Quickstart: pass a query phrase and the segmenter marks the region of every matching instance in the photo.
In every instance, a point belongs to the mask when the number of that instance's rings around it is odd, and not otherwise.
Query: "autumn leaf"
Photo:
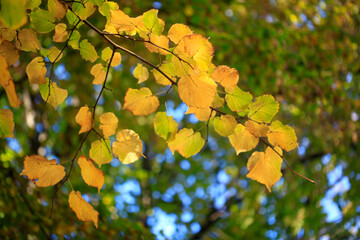
[[[212,73],[211,74],[211,78],[227,89],[227,90],[232,91],[236,87],[239,77],[238,71],[236,69],[228,67],[228,66],[221,65],[221,66],[216,67]]]
[[[77,124],[78,123],[81,126],[81,130],[80,128],[79,134],[86,132],[92,129],[93,125],[92,112],[88,110],[90,109],[87,107],[81,107],[77,114],[75,118]]]
[[[20,106],[21,102],[18,98],[17,94],[15,90],[15,86],[12,78],[11,77],[8,67],[9,67],[7,62],[5,58],[4,57],[0,55],[0,85],[4,88],[10,104],[10,106],[17,108]]]
[[[176,44],[178,44],[183,38],[185,36],[192,33],[191,29],[186,25],[182,24],[173,24],[170,28],[168,32],[168,38],[173,42]]]
[[[113,51],[110,47],[106,47],[102,52],[101,57],[101,59],[108,63],[112,55]],[[121,62],[122,58],[120,53],[119,52],[115,52],[110,66],[115,67],[122,63]]]
[[[54,82],[49,83],[49,79],[46,79],[46,84],[40,85],[39,90],[40,88],[40,93],[42,97],[44,100],[45,101],[54,107],[55,109],[67,98],[68,94],[67,90],[63,89],[58,87],[56,83]]]
[[[157,17],[158,11],[159,10],[152,9],[144,13],[142,19],[143,19],[143,23],[145,27],[149,32],[154,34],[158,36],[160,36],[163,31],[165,23],[160,19]]]
[[[173,118],[172,116],[167,116],[167,113],[165,112],[158,112],[155,117],[154,120],[154,129],[157,135],[161,137],[166,140],[171,139],[175,136],[176,132],[177,132],[178,124]]]
[[[137,133],[136,133],[132,130],[126,129],[117,133],[116,140],[113,144],[112,149],[114,154],[118,157],[121,162],[125,164],[129,164],[136,161],[142,156],[143,156],[142,151],[143,153],[143,144],[140,138]]]
[[[45,78],[47,70],[45,66],[44,59],[41,57],[36,57],[27,65],[26,70],[26,71],[30,84],[45,84],[47,80]]]
[[[138,82],[139,84],[147,80],[149,76],[149,74],[148,69],[141,64],[137,64],[137,65],[134,70],[133,73],[134,77],[138,79]]]
[[[2,0],[1,3],[0,18],[3,23],[8,27],[13,29],[17,29],[24,25],[27,21],[27,18],[25,6],[26,1],[24,0],[15,0],[7,1]]]
[[[240,89],[239,87],[236,87],[232,90],[226,90],[227,93],[225,97],[227,104],[232,111],[240,112],[244,110],[252,101],[253,97],[252,96],[249,92],[245,92]]]
[[[166,36],[162,35],[159,36],[155,35],[151,35],[149,41],[152,43],[145,42],[144,45],[150,52],[158,53],[162,55],[166,55],[170,53],[169,50],[168,50],[169,46],[169,40]]]
[[[68,37],[67,28],[66,24],[62,23],[55,25],[55,33],[53,37],[53,41],[56,42],[64,42],[66,41]]]
[[[90,158],[96,162],[99,167],[101,167],[102,164],[106,164],[111,162],[112,160],[112,156],[110,142],[109,140],[105,140],[101,139],[102,140],[97,140],[93,142],[92,141],[91,147],[89,152]]]
[[[14,65],[19,59],[19,51],[16,46],[12,43],[6,40],[2,42],[0,46],[0,55],[2,55],[6,60],[9,66],[10,65]]]
[[[20,33],[17,35],[16,47],[21,50],[24,51],[36,52],[37,51],[41,49],[41,46],[38,38],[37,37],[36,32],[31,29],[22,29],[18,32]]]
[[[80,2],[75,2],[73,5],[73,11],[79,16],[81,20],[85,20],[89,17],[95,12],[96,8],[94,4],[88,1],[89,2],[84,3]]]
[[[159,69],[169,77],[174,81],[172,82],[176,82],[176,78],[174,76],[175,68],[173,63],[171,62],[163,62],[161,66],[159,66]],[[173,83],[168,79],[161,73],[156,69],[152,69],[151,72],[152,72],[155,79],[156,83],[163,85],[170,85]]]
[[[174,139],[168,142],[168,145],[173,154],[176,151],[183,156],[183,157],[188,158],[196,154],[201,150],[205,143],[205,140],[200,136],[202,135],[198,132],[194,133],[193,129],[183,128],[176,134]]]
[[[135,25],[132,18],[131,18],[122,11],[118,9],[119,10],[111,11],[110,23],[118,32],[127,31],[132,31],[135,29]]]
[[[51,15],[57,19],[57,20],[61,20],[65,15],[68,9],[67,4],[63,2],[56,0],[49,0],[48,3],[48,9]]]
[[[228,137],[230,141],[231,144],[235,150],[237,155],[242,152],[246,152],[251,150],[256,147],[259,141],[259,138],[258,138],[253,135],[241,124],[237,124],[234,130],[234,133],[232,134]]]
[[[87,39],[81,41],[79,47],[80,51],[80,55],[86,60],[92,62],[96,61],[98,59],[98,55],[94,47],[91,43],[89,43]]]
[[[33,155],[29,156],[26,156],[24,162],[24,168],[20,175],[24,175],[34,182],[38,187],[45,187],[52,186],[56,184],[64,178],[65,174],[65,168],[57,163],[55,159],[49,160],[39,155]]]
[[[230,135],[234,133],[234,130],[237,124],[237,122],[235,118],[233,116],[229,115],[222,115],[219,117],[214,118],[213,122],[214,130],[220,135],[224,137],[228,137]]]
[[[98,63],[93,66],[90,71],[91,75],[95,76],[93,81],[92,84],[103,84],[104,80],[105,82],[106,73],[102,64]]]
[[[185,52],[193,59],[195,60],[195,61],[202,70],[207,71],[209,68],[214,52],[213,46],[211,44],[205,37],[199,34],[195,33],[188,35],[186,35],[183,39]]]
[[[57,62],[61,59],[63,54],[62,53],[57,47],[53,46],[48,49],[41,49],[40,52],[43,56],[48,58],[50,62]]]
[[[250,132],[250,133],[256,137],[260,138],[261,137],[266,137],[268,132],[269,132],[269,128],[267,124],[260,124],[256,122],[249,120],[245,123],[246,130]]]
[[[272,122],[270,126],[269,127],[270,132],[267,135],[270,144],[274,146],[278,146],[285,150],[285,151],[289,151],[297,147],[297,138],[294,129],[287,125],[283,125],[279,120]]]
[[[100,117],[100,123],[101,123],[99,127],[103,132],[105,138],[106,138],[114,134],[118,125],[118,119],[113,112],[106,112],[108,113],[103,113]]]
[[[124,109],[127,109],[135,115],[147,115],[152,113],[156,111],[159,105],[159,101],[157,97],[153,95],[152,94],[151,90],[148,88],[144,87],[140,89],[135,89],[129,88],[127,92],[126,93],[124,103]]]
[[[253,120],[262,123],[269,123],[278,111],[279,107],[279,105],[275,100],[273,96],[269,95],[262,95],[264,96],[257,97],[253,103],[249,104],[249,110],[248,117]]]
[[[55,28],[55,24],[54,24],[56,20],[51,14],[50,12],[39,8],[38,10],[33,11],[29,14],[32,28],[37,32],[40,33],[47,33],[51,31]]]
[[[78,219],[82,221],[92,221],[96,227],[97,229],[98,227],[98,217],[99,213],[86,201],[83,198],[80,192],[71,191],[69,195],[69,200],[68,200],[70,208],[75,212]]]
[[[81,156],[78,160],[78,163],[80,167],[81,171],[82,178],[84,179],[85,183],[91,186],[98,188],[98,192],[100,193],[100,189],[101,189],[105,182],[105,180],[104,173],[99,169],[95,167],[92,160],[87,160],[85,156]]]
[[[208,120],[216,115],[216,111],[215,113],[211,108],[205,108],[189,107],[185,114],[194,114],[199,121],[208,121]],[[210,115],[211,113],[211,117]]]
[[[14,116],[11,110],[7,109],[0,109],[0,138],[5,138],[9,137],[13,138],[14,137],[13,133],[15,125],[14,122]]]
[[[254,152],[251,156],[248,161],[247,167],[249,172],[246,176],[261,183],[265,185],[271,193],[271,187],[280,179],[282,175],[281,170],[282,157],[279,156],[272,148],[268,147],[265,152],[266,153],[260,152]],[[279,147],[275,147],[275,149],[281,156],[282,151]]]

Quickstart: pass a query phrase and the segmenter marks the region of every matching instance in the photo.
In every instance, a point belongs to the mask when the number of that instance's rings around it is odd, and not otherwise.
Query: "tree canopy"
[[[360,70],[359,45],[360,5],[354,1],[274,1],[270,0],[250,1],[165,1],[47,0],[2,0],[0,12],[0,197],[0,232],[7,239],[90,239],[259,239],[331,239],[356,239],[359,227],[360,200],[356,191],[359,187],[360,173],[356,163],[360,153],[359,134],[359,84]]]

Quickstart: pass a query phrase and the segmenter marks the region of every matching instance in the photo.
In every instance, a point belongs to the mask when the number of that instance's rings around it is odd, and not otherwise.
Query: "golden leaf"
[[[81,107],[77,114],[75,118],[77,124],[78,123],[81,127],[79,134],[89,131],[93,126],[92,112],[91,111],[90,112],[88,107]]]
[[[143,153],[143,144],[141,140],[138,135],[132,130],[126,129],[117,133],[116,140],[113,144],[112,149],[114,154],[118,157],[121,162],[125,164],[129,164],[136,161],[142,156],[143,156],[142,151]]]
[[[135,115],[147,115],[152,113],[156,111],[159,105],[159,101],[157,97],[153,95],[152,94],[150,89],[145,87],[140,89],[135,89],[129,88],[126,94],[125,98],[124,109],[127,109]]]
[[[98,227],[98,217],[99,213],[86,201],[82,198],[81,192],[77,191],[78,192],[72,191],[71,191],[68,202],[71,209],[75,212],[78,219],[82,221],[92,221],[96,227],[97,229]]]
[[[80,167],[81,171],[82,178],[84,179],[85,183],[91,186],[98,188],[98,192],[100,193],[100,190],[104,184],[105,180],[104,173],[99,169],[95,167],[92,160],[87,160],[85,156],[81,156],[78,160],[78,163]]]
[[[100,117],[100,121],[101,123],[99,127],[101,129],[102,129],[105,139],[106,138],[114,134],[118,125],[118,119],[113,112],[106,112],[108,113],[103,113]]]

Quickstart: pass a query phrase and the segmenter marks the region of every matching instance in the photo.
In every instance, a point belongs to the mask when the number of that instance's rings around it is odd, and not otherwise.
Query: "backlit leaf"
[[[7,63],[10,65],[12,65],[16,63],[19,59],[19,51],[14,44],[8,41],[3,41],[0,46],[0,55],[1,55],[6,58]]]
[[[65,175],[65,168],[57,163],[55,159],[49,160],[39,155],[32,155],[30,156],[26,156],[24,162],[24,168],[20,175],[24,175],[34,182],[38,187],[46,187],[55,185],[63,179]]]
[[[223,65],[216,67],[212,73],[211,74],[211,78],[217,82],[228,90],[231,91],[236,87],[239,77],[238,71],[236,69]]]
[[[47,70],[45,66],[44,59],[41,57],[36,57],[27,65],[26,70],[26,71],[30,84],[45,84],[46,82],[46,78],[45,78]]]
[[[35,32],[31,29],[24,29],[20,30],[18,35],[17,38],[16,45],[20,50],[27,51],[35,52],[41,49],[41,46],[39,41],[37,37]]]
[[[171,139],[174,137],[176,132],[177,132],[178,124],[173,118],[172,116],[167,116],[167,113],[165,112],[158,112],[155,117],[154,120],[154,129],[157,135],[161,137],[166,140]]]
[[[186,25],[182,24],[173,24],[170,28],[168,32],[168,38],[173,42],[176,44],[178,44],[183,38],[185,36],[192,33],[191,29]]]
[[[235,89],[230,91],[226,91],[227,93],[225,97],[227,104],[232,111],[236,111],[238,112],[242,111],[251,103],[253,98],[251,94],[249,92],[245,92],[240,89],[239,87],[235,87]]]
[[[159,36],[155,35],[151,35],[150,38],[150,43],[145,42],[144,44],[147,49],[151,52],[158,53],[164,55],[166,55],[170,53],[171,52],[167,51],[169,46],[169,40],[166,36],[162,35]]]
[[[137,64],[137,65],[134,70],[133,73],[134,77],[138,79],[138,82],[139,84],[147,80],[149,76],[149,74],[148,69],[141,64]]]
[[[153,95],[152,94],[150,89],[145,87],[140,89],[135,89],[129,88],[127,92],[126,93],[124,104],[124,109],[127,109],[135,115],[147,115],[152,113],[156,111],[159,105],[159,101],[157,97]]]
[[[98,55],[93,45],[89,43],[87,39],[81,41],[79,46],[80,48],[80,54],[84,59],[89,61],[92,62],[96,61],[98,59]]]
[[[177,78],[173,77],[175,69],[174,64],[171,62],[163,62],[161,66],[159,66],[159,69],[172,79],[175,83]],[[172,83],[161,73],[156,69],[152,69],[151,72],[152,72],[156,82],[159,84],[164,85],[171,85]]]
[[[34,11],[29,14],[32,27],[36,32],[41,33],[47,33],[51,31],[55,28],[55,23],[54,25],[55,19],[50,13],[50,12],[39,8],[35,11]]]
[[[71,209],[75,212],[78,219],[82,221],[92,221],[96,227],[97,229],[98,227],[98,217],[99,213],[85,200],[83,198],[80,192],[71,191],[68,202]]]
[[[253,135],[248,131],[246,129],[242,124],[237,124],[234,130],[234,133],[228,137],[230,141],[231,144],[235,150],[237,155],[242,152],[246,152],[251,150],[257,146],[259,139]]]
[[[14,137],[13,133],[15,125],[14,122],[14,116],[11,110],[7,109],[0,109],[0,138]]]
[[[90,154],[90,158],[96,162],[99,167],[101,167],[102,164],[106,164],[111,162],[112,160],[112,156],[110,142],[109,140],[105,140],[101,139],[103,140],[97,140],[93,142],[92,142],[89,154]]]
[[[90,71],[91,75],[95,76],[93,81],[92,84],[103,84],[103,83],[105,79],[106,73],[103,65],[99,63],[93,66]]]
[[[253,120],[263,123],[269,123],[278,111],[279,107],[278,101],[277,103],[272,95],[264,95],[263,96],[257,97],[253,103],[249,104],[249,108],[250,112],[248,113],[248,117]]]
[[[151,9],[143,14],[143,21],[145,28],[155,35],[160,36],[163,31],[165,25],[163,21],[157,17],[158,11],[159,10]]]
[[[245,126],[247,130],[248,131],[253,135],[259,138],[260,137],[266,137],[269,131],[269,129],[268,125],[264,124],[260,124],[256,122],[249,120],[247,122],[246,120]]]
[[[271,193],[271,187],[282,177],[281,168],[282,158],[272,149],[269,146],[264,153],[262,152],[254,152],[251,156],[248,161],[247,167],[249,172],[246,176],[261,183],[265,185]],[[282,154],[282,150],[278,147],[274,149],[280,154]]]
[[[55,82],[51,82],[49,86],[49,81],[50,80],[46,79],[46,84],[40,85],[39,90],[40,88],[40,93],[42,97],[44,100],[45,101],[54,107],[55,109],[67,98],[68,94],[67,90],[60,88],[59,88]]]
[[[236,120],[233,116],[229,115],[222,115],[219,117],[214,118],[213,122],[214,130],[220,135],[224,137],[228,137],[230,135],[234,133],[234,130],[237,125],[237,121]]]
[[[178,83],[178,89],[181,100],[189,106],[202,108],[206,108],[210,106],[215,96],[217,89],[216,83],[210,78],[205,74],[194,74],[189,76],[185,76],[180,79]]]
[[[168,145],[173,154],[176,151],[183,156],[183,157],[188,158],[196,154],[201,150],[205,143],[205,141],[201,136],[200,132],[198,132],[194,133],[193,129],[183,128],[177,134],[176,132],[175,138],[171,141],[168,142]]]
[[[208,107],[209,108],[201,108],[193,107],[189,107],[185,114],[191,114],[193,113],[199,121],[208,121],[210,117],[210,113],[212,118],[217,113],[213,111]]]
[[[108,63],[111,57],[113,51],[110,47],[106,47],[102,52],[101,57],[101,59]],[[112,60],[111,65],[113,67],[118,66],[121,62],[121,54],[119,52],[115,52]]]
[[[93,3],[88,2],[84,3],[86,4],[80,3],[75,2],[73,5],[73,11],[79,16],[81,20],[84,20],[91,16],[94,12],[95,12],[96,8]]]
[[[13,80],[11,77],[8,67],[9,67],[7,62],[5,58],[1,55],[0,56],[0,85],[4,88],[10,104],[11,107],[17,108],[20,106],[21,102],[18,98]]]
[[[27,18],[25,6],[26,1],[24,0],[1,0],[1,3],[0,18],[4,25],[8,27],[13,29],[17,29],[24,25],[27,21]]]
[[[41,49],[40,52],[43,56],[48,58],[50,62],[58,62],[62,57],[62,55],[61,50],[54,46],[53,46],[48,49]]]
[[[274,146],[278,146],[285,150],[285,151],[289,151],[297,147],[297,138],[294,129],[287,125],[283,125],[279,120],[272,122],[272,123],[269,127],[270,132],[267,134],[270,145],[271,144]]]
[[[129,164],[136,161],[142,156],[143,156],[142,151],[143,153],[143,144],[141,140],[138,135],[132,130],[126,129],[117,133],[116,137],[116,141],[113,144],[112,149],[114,154],[118,157],[121,162],[125,164]]]
[[[78,123],[81,127],[79,134],[89,131],[93,126],[92,112],[91,111],[90,112],[88,107],[81,107],[77,114],[75,118],[77,124]]]
[[[214,52],[213,46],[211,44],[205,37],[199,34],[195,33],[188,35],[186,35],[183,39],[185,51],[191,58],[195,60],[195,61],[202,70],[207,71],[209,68]]]
[[[119,32],[126,31],[133,31],[135,28],[134,20],[127,15],[122,11],[118,9],[119,10],[112,11],[111,13],[110,22],[113,27]]]
[[[108,113],[103,113],[100,117],[100,124],[99,128],[102,129],[105,138],[106,138],[114,134],[118,125],[118,119],[113,112],[106,112]]]
[[[82,178],[84,179],[85,183],[91,186],[98,188],[98,192],[100,193],[100,190],[104,184],[105,180],[104,173],[99,169],[95,167],[92,160],[87,160],[85,156],[81,156],[78,160],[78,163],[80,167],[81,171]]]
[[[55,25],[55,33],[53,37],[53,41],[56,42],[64,42],[66,41],[68,37],[67,28],[66,24],[62,23]]]
[[[66,3],[56,0],[48,0],[48,9],[51,15],[57,19],[57,20],[61,20],[65,15],[67,11],[68,8]]]
[[[116,2],[106,1],[107,2],[103,2],[103,3],[99,8],[99,12],[108,19],[110,19],[111,15],[111,11],[119,9],[119,7],[117,3]]]
[[[68,44],[70,46],[74,49],[79,49],[79,47],[80,33],[76,30],[75,29],[70,37]]]

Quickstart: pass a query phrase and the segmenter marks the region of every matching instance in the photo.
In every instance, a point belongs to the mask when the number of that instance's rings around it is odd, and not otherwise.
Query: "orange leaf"
[[[157,97],[153,95],[152,94],[151,90],[148,88],[144,87],[140,89],[135,89],[129,88],[127,92],[126,93],[124,104],[124,109],[127,109],[135,115],[147,115],[152,113],[156,111],[159,105],[159,101]]]
[[[68,200],[70,208],[75,212],[78,219],[82,221],[90,221],[94,222],[94,224],[98,229],[98,217],[99,213],[86,201],[85,201],[81,195],[81,192],[77,191],[78,192],[72,191],[69,196],[69,200]]]
[[[114,113],[110,112],[106,112],[108,113],[103,113],[100,117],[100,121],[101,123],[99,127],[101,129],[102,129],[105,139],[106,138],[114,134],[118,125],[118,120]]]
[[[78,163],[79,165],[81,170],[81,174],[86,184],[90,186],[97,187],[99,192],[100,194],[100,190],[104,184],[105,180],[104,173],[99,169],[95,167],[92,160],[87,160],[84,155],[78,158]]]
[[[220,84],[224,87],[231,91],[232,90],[236,87],[239,77],[238,71],[236,69],[223,65],[216,67],[214,70],[211,74],[211,78]]]
[[[20,106],[21,102],[18,98],[17,94],[15,90],[15,86],[13,80],[10,75],[10,73],[8,69],[8,64],[6,60],[3,56],[0,55],[0,85],[4,88],[8,98],[9,102],[11,106],[17,108]]]
[[[113,149],[113,153],[117,156],[122,163],[127,164],[131,163],[138,160],[142,155],[143,149],[143,144],[137,133],[136,133],[132,130],[126,129],[117,133],[116,140],[113,144],[112,149]]]
[[[81,127],[79,134],[89,131],[93,126],[93,124],[92,113],[90,112],[88,107],[81,107],[75,118],[76,121]]]
[[[46,78],[45,78],[47,70],[45,66],[44,59],[41,57],[36,57],[27,65],[26,70],[26,71],[30,84],[45,84],[46,82]]]

